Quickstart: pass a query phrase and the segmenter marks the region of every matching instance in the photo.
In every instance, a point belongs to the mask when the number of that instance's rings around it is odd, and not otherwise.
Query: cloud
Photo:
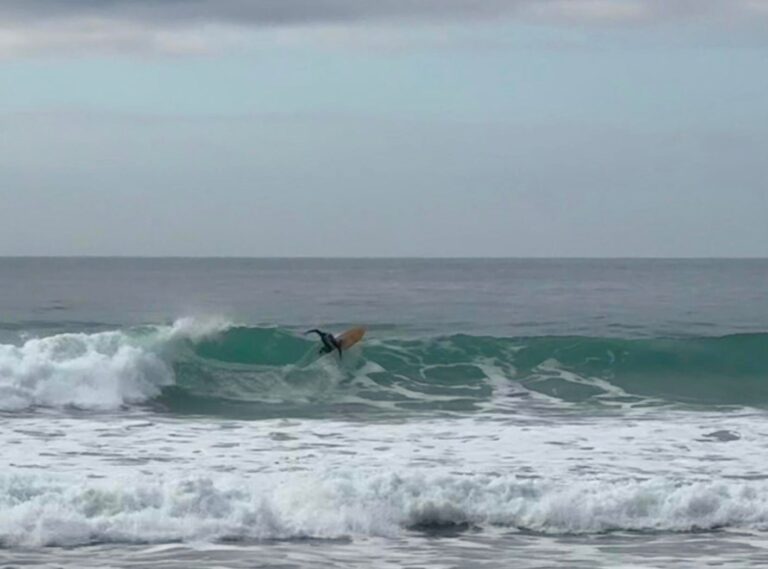
[[[577,26],[613,26],[666,24],[690,21],[733,30],[734,24],[764,28],[768,21],[768,0],[1,0],[0,5],[0,57],[13,57],[42,52],[75,50],[84,51],[99,50],[177,54],[205,52],[237,43],[254,30],[277,30],[293,28],[310,30],[391,26],[395,31],[407,24],[440,24],[465,25],[469,22],[514,20],[532,23]]]
[[[35,22],[68,19],[106,19],[124,21],[163,23],[174,25],[206,22],[259,26],[389,20],[439,20],[472,17],[480,18],[523,17],[533,15],[579,22],[592,20],[618,22],[664,18],[672,16],[693,17],[708,13],[717,17],[744,16],[768,11],[767,0],[4,0],[0,5],[0,20]]]
[[[167,27],[154,24],[113,20],[72,19],[59,22],[49,21],[32,25],[0,25],[0,60],[38,54],[67,52],[90,53],[105,51],[121,53],[144,54],[162,53],[169,55],[182,55],[205,54],[235,45],[246,39],[244,30],[223,25],[209,24],[192,27],[177,26]]]
[[[0,6],[0,17],[29,21],[41,21],[66,18],[89,18],[160,22],[175,24],[207,22],[232,23],[240,25],[273,25],[346,22],[389,19],[449,18],[467,16],[492,17],[513,12],[522,4],[530,3],[531,0],[65,0],[4,0]]]

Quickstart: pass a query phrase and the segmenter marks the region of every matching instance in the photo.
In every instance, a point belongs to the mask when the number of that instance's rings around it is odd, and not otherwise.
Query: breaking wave
[[[316,343],[292,331],[275,327],[246,327],[220,321],[183,319],[170,326],[151,326],[90,334],[72,333],[29,339],[17,345],[0,345],[0,410],[10,412],[40,407],[106,410],[139,404],[152,404],[173,413],[222,414],[243,417],[307,416],[375,411],[476,411],[532,399],[579,404],[623,405],[768,406],[768,334],[748,334],[706,338],[632,339],[577,337],[508,338],[462,335],[414,339],[378,338],[374,333],[362,348],[352,349],[340,363],[336,357],[315,358]]]
[[[567,484],[519,479],[512,475],[496,476],[433,475],[421,472],[364,474],[354,473],[282,474],[247,480],[236,478],[174,478],[169,476],[80,482],[37,475],[0,475],[0,545],[5,547],[147,542],[330,538],[362,536],[393,536],[405,531],[428,531],[451,527],[498,527],[551,534],[585,534],[618,531],[686,531],[731,528],[765,529],[768,525],[768,485],[765,481],[679,482],[665,480],[577,481]]]

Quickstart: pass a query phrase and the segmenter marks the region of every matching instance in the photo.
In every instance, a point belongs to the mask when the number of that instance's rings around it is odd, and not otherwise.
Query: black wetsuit
[[[339,352],[339,356],[342,357],[342,350],[341,343],[332,334],[316,329],[306,331],[305,334],[315,333],[319,336],[323,345],[320,349],[319,354],[326,354],[336,350]]]

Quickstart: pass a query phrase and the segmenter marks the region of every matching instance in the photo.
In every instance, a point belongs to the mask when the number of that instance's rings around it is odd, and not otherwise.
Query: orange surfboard
[[[353,346],[362,340],[366,331],[364,327],[354,327],[344,332],[337,337],[337,339],[340,343],[342,350],[346,350]]]

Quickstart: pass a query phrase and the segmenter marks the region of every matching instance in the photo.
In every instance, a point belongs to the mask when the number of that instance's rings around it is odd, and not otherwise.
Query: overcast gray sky
[[[483,0],[73,0],[11,0],[0,3],[0,255],[465,256],[768,256],[768,0]]]

